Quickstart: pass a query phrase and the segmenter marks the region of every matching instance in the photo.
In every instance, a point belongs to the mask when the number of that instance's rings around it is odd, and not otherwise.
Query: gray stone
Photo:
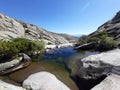
[[[23,83],[23,87],[27,88],[25,89],[34,90],[70,90],[66,85],[59,80],[52,74],[48,72],[39,72],[34,74],[33,74],[28,77]]]
[[[0,90],[27,90],[25,89],[21,87],[20,87],[7,83],[0,80]]]
[[[23,58],[21,57],[18,58],[20,59],[17,58],[8,62],[2,63],[0,63],[0,71],[2,71],[13,67],[17,65],[21,62]]]
[[[120,49],[114,49],[116,50],[107,51],[109,52],[104,52],[99,54],[93,55],[91,55],[87,57],[82,59],[80,62],[82,62],[82,64],[79,70],[79,75],[80,77],[89,79],[98,77],[104,75],[108,75],[112,73],[120,75]]]
[[[19,55],[24,59],[22,60],[27,60],[28,61],[32,59],[26,54],[24,53],[19,53]]]
[[[111,75],[106,78],[99,84],[92,88],[91,90],[120,90],[120,76],[115,74],[113,74]]]

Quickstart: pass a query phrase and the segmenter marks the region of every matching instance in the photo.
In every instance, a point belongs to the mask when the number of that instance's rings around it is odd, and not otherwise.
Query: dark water
[[[68,61],[77,57],[79,57],[79,59],[80,59],[87,56],[99,53],[100,52],[94,51],[78,51],[76,50],[72,47],[69,47],[65,48],[57,48],[44,53],[39,59],[39,61],[53,61],[58,63],[62,63],[61,64],[65,62],[70,62]]]
[[[76,62],[76,58],[78,60],[80,60],[85,57],[91,55],[100,53],[96,51],[78,51],[76,50],[72,47],[68,47],[66,48],[59,48],[52,50],[49,51],[44,53],[39,59],[40,62],[44,61],[47,62],[52,62],[59,63],[61,67],[63,67],[68,73],[69,71],[70,76],[71,74],[72,72],[73,74],[73,72],[72,68],[76,68],[75,67],[79,68],[79,65],[75,65],[73,62],[72,65],[73,63],[72,67],[67,63],[71,62],[69,61]],[[85,82],[87,81],[81,80],[79,79],[79,80],[75,77],[75,78],[71,76],[70,77],[72,78],[70,79],[73,79],[76,84],[79,88],[79,90],[87,90],[91,89],[87,86],[89,86],[91,87],[92,85],[90,83],[92,82],[88,82],[87,84],[89,84],[91,85],[86,86],[88,85],[85,85],[87,83],[84,84],[81,83]],[[88,87],[87,89],[84,87]],[[80,82],[78,81],[80,80]]]

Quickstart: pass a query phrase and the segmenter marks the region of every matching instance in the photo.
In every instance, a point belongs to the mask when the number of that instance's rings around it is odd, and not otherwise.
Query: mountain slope
[[[96,31],[89,35],[89,36],[93,36],[91,37],[98,35],[99,33],[104,31],[108,33],[109,36],[114,38],[116,40],[120,41],[120,11],[112,18],[114,19],[112,19],[100,26],[97,30],[98,31]]]
[[[19,37],[22,38],[26,38],[32,40],[40,40],[38,41],[42,40],[46,42],[47,43],[49,42],[55,44],[67,43],[70,41],[68,40],[64,37],[56,33],[53,33],[45,30],[45,29],[35,26],[37,25],[30,24],[14,19],[7,16],[3,14],[0,14],[0,39],[4,40],[8,40]]]
[[[76,42],[78,39],[78,37],[73,36],[66,34],[58,34],[61,36],[65,38],[70,42]]]

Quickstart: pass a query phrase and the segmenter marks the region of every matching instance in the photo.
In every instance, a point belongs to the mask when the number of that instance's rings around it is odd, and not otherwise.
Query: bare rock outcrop
[[[14,66],[19,64],[22,60],[24,58],[20,57],[18,58],[20,59],[15,59],[8,62],[2,63],[0,63],[0,71],[3,71],[10,68],[14,67]]]
[[[113,74],[111,75],[106,78],[99,84],[92,88],[91,90],[120,90],[120,76],[115,74]]]
[[[48,72],[40,72],[33,74],[28,77],[23,83],[23,87],[24,87],[29,90],[70,90],[66,85],[59,80],[52,74]]]
[[[84,58],[81,60],[82,64],[81,68],[79,69],[79,73],[80,77],[88,79],[94,78],[104,75],[108,75],[112,73],[120,75],[120,49],[114,49],[116,50],[107,51],[109,52],[104,52],[99,54],[93,55],[87,56],[89,57]]]
[[[22,25],[14,19],[2,14],[0,14],[0,39],[7,40],[18,37],[24,37],[25,31]]]
[[[0,80],[0,90],[27,90],[21,87],[16,86],[11,84],[9,84]]]
[[[114,38],[116,40],[120,41],[120,11],[113,17],[114,18],[110,20],[99,27],[98,27],[97,31],[94,32],[89,35],[91,37],[97,36],[99,33],[104,31],[108,33],[109,36]]]
[[[116,49],[114,50],[109,51],[94,55],[89,55],[91,56],[86,57],[79,61],[80,63],[81,61],[80,65],[81,64],[78,72],[77,75],[79,78],[79,80],[81,80],[85,81],[85,84],[88,85],[89,88],[88,88],[84,90],[88,90],[93,87],[96,87],[91,90],[118,90],[120,89],[120,87],[117,86],[120,84],[120,49]],[[98,85],[99,86],[95,86],[96,85],[97,84],[98,84]],[[83,83],[84,82],[81,82],[79,83]],[[100,83],[99,85],[98,83]],[[117,85],[114,85],[115,84]],[[89,86],[90,85],[92,86]],[[111,89],[110,88],[111,86]]]
[[[42,28],[38,27],[35,25],[23,22],[9,17],[3,14],[0,14],[0,39],[4,40],[8,40],[19,37],[22,38],[26,38],[32,40],[37,40],[42,41],[40,40],[47,42],[45,43],[49,43],[49,42],[53,44],[56,44],[69,43],[70,40],[69,40],[61,35],[56,33],[50,32]],[[72,36],[68,35],[70,36],[68,37],[74,37]]]

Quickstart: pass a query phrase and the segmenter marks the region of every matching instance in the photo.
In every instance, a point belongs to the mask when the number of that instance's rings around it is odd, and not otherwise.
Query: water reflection
[[[73,58],[79,57],[80,58],[81,58],[91,55],[99,53],[100,52],[92,51],[78,51],[76,50],[72,47],[69,47],[65,48],[58,48],[50,50],[44,53],[39,59],[39,61],[54,61],[60,63],[66,62]]]

